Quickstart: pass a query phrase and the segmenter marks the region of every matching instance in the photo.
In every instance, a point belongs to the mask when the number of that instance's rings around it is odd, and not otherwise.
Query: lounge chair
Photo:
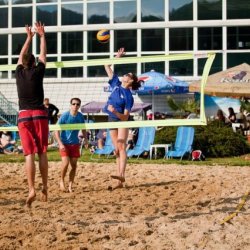
[[[99,148],[95,149],[96,150],[92,153],[91,158],[92,160],[94,155],[104,155],[108,158],[115,149],[112,142],[110,134],[110,132],[111,131],[107,130],[107,133],[104,146],[103,148]]]
[[[145,152],[149,152],[150,150],[150,145],[152,145],[154,141],[155,135],[155,127],[140,127],[139,130],[138,134],[138,138],[136,144],[134,148],[127,151],[127,155],[128,157],[137,156],[137,158]]]
[[[194,128],[192,127],[188,127],[180,126],[182,127],[178,127],[177,132],[174,148],[166,153],[165,157],[168,158],[180,157],[180,160],[182,160],[183,156],[188,153],[189,154],[190,154],[192,150],[192,146],[194,138]]]

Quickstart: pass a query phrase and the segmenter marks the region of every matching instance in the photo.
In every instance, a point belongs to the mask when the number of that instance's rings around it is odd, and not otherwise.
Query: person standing
[[[49,102],[49,98],[45,98],[44,101],[44,106],[48,113],[48,116],[49,124],[56,124],[57,120],[57,116],[59,112],[59,109],[53,104]]]
[[[108,113],[108,121],[111,122],[128,121],[130,114],[134,101],[131,90],[137,90],[140,86],[137,77],[132,73],[128,73],[123,76],[120,81],[118,77],[111,68],[111,65],[106,65],[104,66],[109,79],[109,83],[112,89],[112,91],[104,108],[104,112]],[[110,129],[110,133],[113,144],[115,148],[116,161],[117,165],[117,175],[111,175],[111,178],[118,180],[117,186],[112,189],[122,188],[125,181],[125,171],[127,162],[126,145],[127,140],[128,136],[128,128],[119,128],[115,129]],[[115,58],[119,58],[126,54],[124,48],[120,48]]]
[[[58,143],[59,147],[59,151],[62,159],[61,174],[60,185],[60,189],[65,192],[66,191],[65,182],[64,180],[66,175],[69,164],[71,165],[71,170],[69,174],[69,182],[68,191],[73,193],[73,189],[72,189],[76,172],[77,165],[77,161],[80,156],[80,148],[78,136],[79,130],[62,130],[61,133],[59,131],[55,131],[55,137]],[[78,98],[72,98],[70,101],[70,110],[62,114],[59,119],[58,124],[72,124],[83,123],[85,122],[83,114],[78,111],[82,101]],[[85,145],[89,144],[88,143],[86,130],[82,130],[83,137],[85,141]]]
[[[19,56],[15,73],[18,96],[19,104],[18,127],[21,141],[25,158],[25,163],[26,173],[28,181],[29,191],[28,197],[25,204],[30,207],[36,196],[35,187],[35,155],[37,152],[39,159],[39,167],[42,178],[43,187],[42,190],[42,200],[47,201],[48,192],[47,191],[48,167],[47,151],[48,141],[48,118],[47,113],[44,108],[43,101],[44,97],[43,80],[45,72],[46,56],[47,52],[44,25],[40,22],[35,22],[35,32],[27,25],[25,26],[27,37]],[[35,34],[37,34],[40,39],[40,53],[37,65],[36,64],[34,55],[28,52],[30,45]]]

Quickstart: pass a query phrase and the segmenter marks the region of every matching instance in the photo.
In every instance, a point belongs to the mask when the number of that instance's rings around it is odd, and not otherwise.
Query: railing
[[[17,108],[17,104],[9,101],[8,100],[0,91],[0,122],[2,122],[4,124],[12,125],[16,125],[17,123],[17,117],[18,113]]]

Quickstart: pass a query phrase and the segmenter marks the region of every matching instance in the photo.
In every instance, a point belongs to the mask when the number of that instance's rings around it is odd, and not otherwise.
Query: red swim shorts
[[[80,148],[78,144],[64,144],[65,150],[59,150],[61,157],[67,157],[65,156],[72,158],[79,158],[80,156]]]
[[[48,116],[46,111],[44,110],[24,110],[19,112],[18,119],[18,125],[19,133],[21,141],[23,148],[24,155],[28,155],[36,153],[41,154],[39,153],[44,153],[47,151],[48,141],[48,134],[49,130],[48,125]]]

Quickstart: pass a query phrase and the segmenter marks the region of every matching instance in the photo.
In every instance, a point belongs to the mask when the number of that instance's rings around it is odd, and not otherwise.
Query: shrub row
[[[195,126],[195,136],[193,145],[193,149],[196,150],[200,149],[206,157],[224,157],[237,156],[249,153],[250,151],[250,145],[247,141],[245,136],[240,133],[233,132],[232,128],[218,121],[214,121],[205,126]],[[165,127],[157,131],[155,140],[154,144],[169,144],[175,142],[177,127]]]

